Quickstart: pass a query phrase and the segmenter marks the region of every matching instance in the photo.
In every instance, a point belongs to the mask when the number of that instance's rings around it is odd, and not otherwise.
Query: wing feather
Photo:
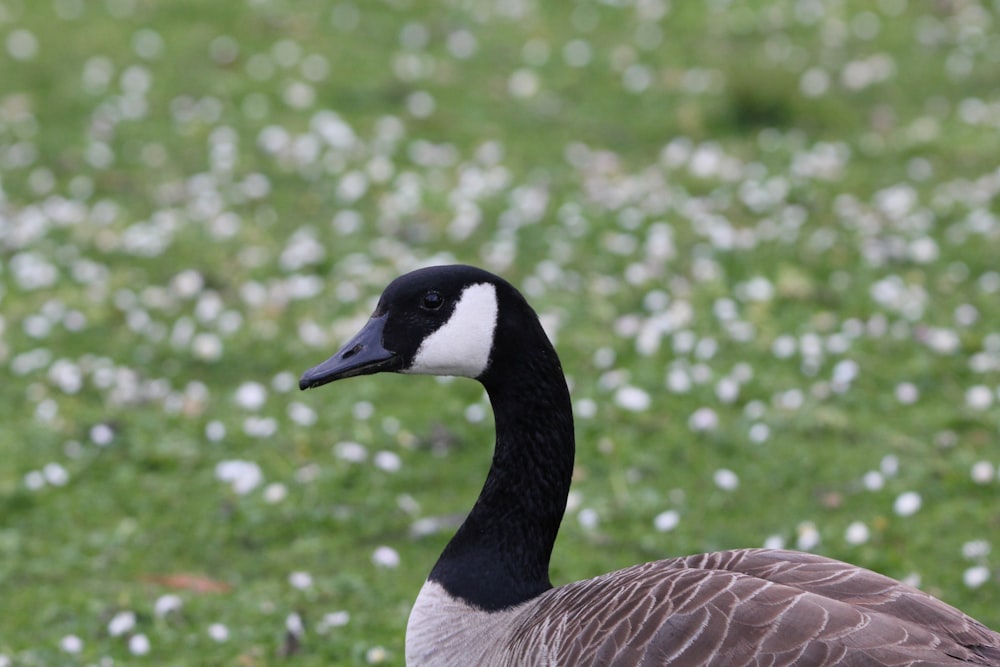
[[[750,667],[883,665],[904,667],[958,665],[1000,665],[1000,636],[952,607],[920,591],[879,574],[827,558],[795,552],[755,549],[719,552],[648,563],[558,588],[541,595],[521,617],[510,635],[505,665],[588,665],[592,667]]]

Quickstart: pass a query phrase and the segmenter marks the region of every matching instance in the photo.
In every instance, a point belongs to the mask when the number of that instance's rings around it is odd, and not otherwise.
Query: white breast
[[[472,607],[448,594],[443,587],[432,581],[426,580],[411,611],[406,632],[406,667],[485,667],[503,664],[504,656],[497,655],[497,647],[507,647],[510,632],[518,626],[518,617],[525,612],[524,605],[497,612],[486,612]]]

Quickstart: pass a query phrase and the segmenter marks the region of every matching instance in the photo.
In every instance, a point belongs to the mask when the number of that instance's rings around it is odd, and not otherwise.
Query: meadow
[[[847,560],[910,582],[1000,629],[1000,404],[1000,8],[998,0],[706,0],[612,0],[563,3],[528,0],[242,0],[0,0],[0,665],[401,665],[408,608],[437,555],[478,493],[491,456],[492,416],[482,389],[472,381],[375,375],[299,393],[298,374],[332,354],[365,320],[385,283],[418,265],[459,262],[481,265],[518,285],[541,314],[570,378],[579,435],[574,485],[551,571],[557,585],[646,560],[731,547],[786,546]]]

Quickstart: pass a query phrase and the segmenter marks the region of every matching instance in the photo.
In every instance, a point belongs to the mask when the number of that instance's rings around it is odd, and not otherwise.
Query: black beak
[[[382,335],[387,315],[372,317],[360,331],[334,355],[327,360],[303,373],[299,382],[299,388],[303,390],[320,386],[341,379],[387,371],[398,371],[401,367],[401,361],[395,353],[385,349],[382,344]]]

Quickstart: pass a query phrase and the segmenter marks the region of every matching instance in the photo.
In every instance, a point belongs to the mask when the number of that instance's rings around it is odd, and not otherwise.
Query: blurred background
[[[521,288],[540,313],[572,381],[578,432],[576,480],[551,571],[557,584],[652,559],[731,547],[786,546],[844,559],[913,583],[1000,628],[997,538],[1000,533],[1000,4],[994,0],[601,1],[457,0],[286,1],[0,0],[0,502],[0,665],[306,665],[401,664],[408,608],[443,545],[477,495],[490,459],[493,434],[489,404],[475,382],[377,376],[298,393],[297,375],[330,355],[363,322],[387,281],[416,266],[457,261],[493,269]]]

